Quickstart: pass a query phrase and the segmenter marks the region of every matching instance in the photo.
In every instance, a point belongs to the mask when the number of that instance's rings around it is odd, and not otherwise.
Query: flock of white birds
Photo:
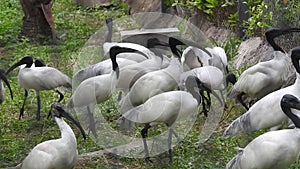
[[[170,162],[172,162],[172,135],[178,137],[173,125],[176,121],[199,111],[199,107],[206,117],[211,105],[211,93],[221,105],[225,106],[225,99],[224,95],[229,83],[234,84],[227,94],[229,99],[235,99],[244,106],[248,111],[233,121],[224,131],[224,137],[232,137],[237,135],[246,134],[262,129],[268,129],[272,130],[255,138],[244,148],[239,149],[238,154],[227,163],[225,169],[280,169],[287,168],[299,158],[300,152],[300,119],[297,115],[297,111],[300,110],[300,67],[299,63],[300,55],[300,48],[293,48],[289,54],[274,42],[274,38],[287,33],[300,32],[300,29],[293,28],[289,29],[281,29],[273,28],[266,31],[265,35],[267,40],[274,50],[274,59],[259,63],[244,71],[237,80],[235,76],[229,72],[226,53],[222,47],[204,48],[190,41],[177,37],[168,37],[168,43],[156,38],[148,38],[146,46],[133,43],[111,42],[113,22],[111,18],[106,19],[108,30],[107,38],[103,46],[104,54],[110,57],[108,59],[87,67],[74,74],[72,79],[55,68],[46,66],[42,60],[26,56],[6,70],[0,69],[0,77],[7,86],[13,100],[13,94],[7,79],[9,73],[19,66],[18,81],[19,85],[25,92],[23,104],[20,110],[20,119],[24,114],[25,104],[29,89],[35,90],[37,97],[37,120],[40,120],[40,101],[39,92],[45,90],[53,90],[60,94],[60,99],[51,106],[50,114],[57,124],[61,132],[61,138],[40,143],[34,148],[17,168],[30,169],[64,169],[73,168],[76,164],[78,155],[76,138],[71,128],[62,118],[70,119],[80,130],[85,139],[85,133],[79,122],[68,112],[72,109],[84,108],[88,114],[92,115],[96,105],[106,101],[116,92],[120,92],[119,103],[120,118],[118,121],[121,127],[126,130],[131,130],[135,123],[145,125],[141,131],[146,162],[151,162],[147,144],[148,129],[155,125],[162,123],[166,124],[169,130],[168,145]],[[287,79],[290,61],[296,70],[297,78],[293,85],[283,88],[282,85]],[[72,95],[65,107],[60,102],[64,96],[57,88],[62,86],[72,90]],[[250,107],[242,101],[245,96],[258,100]],[[0,104],[5,100],[4,88],[0,80]],[[91,123],[89,129],[96,138],[97,132]],[[169,49],[169,53],[161,53],[155,50],[159,48]],[[290,129],[282,129],[287,123]],[[182,52],[177,46],[185,47]]]

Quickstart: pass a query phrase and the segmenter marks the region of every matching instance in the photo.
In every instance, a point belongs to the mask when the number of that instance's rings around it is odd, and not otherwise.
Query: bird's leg
[[[210,92],[208,91],[206,91],[207,95],[207,103],[209,109],[211,106],[211,101]]]
[[[24,98],[22,106],[20,110],[19,118],[20,120],[22,116],[23,118],[24,113],[24,109],[26,100],[28,96],[28,92],[25,88],[25,91]]]
[[[40,111],[41,105],[39,91],[36,91],[37,101],[37,109],[36,120],[40,120]]]
[[[175,133],[173,129],[169,128],[168,143],[168,147],[169,151],[168,149],[169,153],[169,163],[172,163],[172,133]]]
[[[241,103],[243,107],[247,110],[249,110],[249,108],[244,102],[242,98],[243,95],[244,97],[245,93],[240,93],[237,97],[237,101]]]
[[[59,100],[57,102],[59,103],[63,100],[64,96],[59,90],[55,89],[55,93],[56,91],[60,96]]]
[[[224,104],[224,110],[226,110],[228,108],[223,94],[222,90],[219,90],[219,92],[221,96],[222,101]]]
[[[181,141],[178,139],[180,139],[178,134],[175,132],[173,128],[168,129],[170,130],[170,133],[171,131],[173,135],[177,138],[177,142]]]
[[[88,117],[89,129],[91,131],[95,138],[99,138],[98,137],[96,130],[94,117],[92,112],[91,111],[89,106],[87,106]]]
[[[147,162],[151,162],[152,164],[152,161],[150,160],[148,148],[147,144],[146,139],[148,136],[148,130],[151,126],[149,124],[145,124],[144,128],[141,130],[141,134],[143,139],[144,148],[145,156],[145,161]]]
[[[207,114],[208,110],[206,108],[206,104],[208,102],[208,99],[205,97],[204,92],[205,91],[201,90],[199,92],[201,96],[202,100],[202,112],[203,112],[205,117],[206,117],[209,115]],[[206,101],[206,103],[204,102]]]
[[[63,100],[64,96],[59,90],[56,89],[53,91],[57,92],[60,96],[59,100],[57,102],[59,103]],[[48,119],[51,115],[51,110],[50,110],[47,117]]]
[[[120,102],[122,98],[122,91],[120,91],[118,95],[118,97],[117,101]]]

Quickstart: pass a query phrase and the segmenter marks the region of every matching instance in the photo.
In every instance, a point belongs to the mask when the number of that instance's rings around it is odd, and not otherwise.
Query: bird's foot
[[[145,160],[146,163],[153,163],[152,159],[151,161],[150,158],[151,157],[146,157]]]
[[[38,112],[36,116],[36,120],[39,121],[40,121],[40,112]]]
[[[209,111],[205,109],[204,110],[203,109],[201,113],[203,113],[205,117],[208,117],[208,113]]]
[[[19,120],[24,116],[24,108],[22,108],[20,109]]]

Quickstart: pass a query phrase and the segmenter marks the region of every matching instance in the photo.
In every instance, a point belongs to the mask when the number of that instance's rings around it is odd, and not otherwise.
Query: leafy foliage
[[[266,23],[270,23],[272,20],[273,13],[271,12],[267,12],[269,11],[268,6],[263,0],[251,1],[253,0],[249,0],[245,2],[246,4],[249,8],[248,13],[250,14],[250,18],[241,25],[245,28],[246,28],[246,36],[249,37],[255,34],[258,35],[263,35],[264,29],[265,28],[271,27],[272,26]]]
[[[22,17],[15,17],[21,15],[21,7],[19,3],[19,1],[9,0],[4,0],[6,1],[1,1],[0,12],[0,26],[1,24],[0,31],[0,47],[5,45],[4,44],[9,40],[12,39],[14,39],[16,34],[17,34],[20,29]]]

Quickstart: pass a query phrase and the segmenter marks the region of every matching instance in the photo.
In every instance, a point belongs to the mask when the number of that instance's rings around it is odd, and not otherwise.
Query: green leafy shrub
[[[9,0],[3,0],[1,1],[0,10],[0,46],[4,46],[9,40],[16,39],[16,35],[20,29],[21,25],[22,17],[22,13],[21,6],[19,1]]]
[[[270,23],[272,20],[273,13],[271,12],[267,12],[268,10],[268,5],[262,0],[258,0],[254,1],[250,0],[248,0],[245,2],[249,9],[247,12],[250,14],[250,18],[241,25],[245,28],[246,28],[246,36],[249,37],[255,35],[261,35],[262,37],[265,28],[271,27],[272,26],[266,23]]]

